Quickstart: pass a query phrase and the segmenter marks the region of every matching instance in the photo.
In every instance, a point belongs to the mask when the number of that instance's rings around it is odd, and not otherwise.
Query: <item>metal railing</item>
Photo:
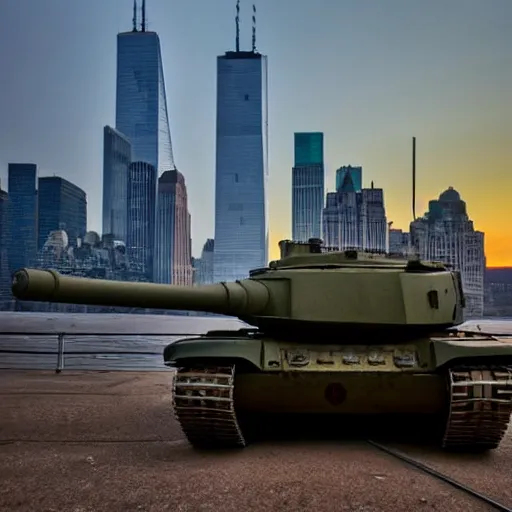
[[[123,332],[119,333],[113,332],[60,332],[8,331],[0,332],[0,337],[5,336],[40,336],[49,337],[56,336],[58,344],[57,353],[57,361],[55,371],[58,374],[63,371],[65,364],[65,336],[80,337],[92,336],[103,337],[172,337],[187,337],[200,336],[202,333],[146,333],[142,332],[130,333]],[[132,354],[132,352],[112,351],[95,352],[96,355],[113,354],[121,355]],[[149,352],[137,351],[136,354],[145,355],[162,355],[162,352]],[[17,354],[27,353],[27,351],[19,350],[4,350],[0,349],[0,352],[19,353]],[[78,354],[86,355],[91,353],[78,352]]]

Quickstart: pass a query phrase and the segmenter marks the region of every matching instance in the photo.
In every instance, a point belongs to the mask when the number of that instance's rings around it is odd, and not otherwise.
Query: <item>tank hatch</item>
[[[386,267],[406,268],[408,261],[404,258],[390,258],[384,253],[377,251],[371,252],[360,251],[356,249],[350,249],[341,251],[336,248],[328,247],[324,246],[321,239],[314,238],[307,241],[309,242],[298,242],[290,240],[282,240],[279,244],[281,256],[279,260],[272,261],[268,264],[270,269],[292,268],[325,267],[351,267],[355,266]]]

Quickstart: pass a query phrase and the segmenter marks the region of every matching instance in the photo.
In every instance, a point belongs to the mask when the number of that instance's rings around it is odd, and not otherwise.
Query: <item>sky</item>
[[[477,230],[485,231],[487,266],[512,266],[512,0],[257,0],[257,49],[268,57],[269,77],[270,257],[277,258],[277,241],[291,237],[291,170],[293,163],[293,132],[324,131],[327,190],[333,190],[335,170],[343,165],[363,165],[363,184],[384,188],[387,217],[394,227],[407,230],[411,217],[411,137],[417,137],[417,214],[427,210],[428,203],[451,185],[459,191]],[[0,23],[0,177],[3,189],[7,188],[7,162],[32,162],[38,165],[40,176],[59,175],[82,187],[88,195],[88,229],[101,232],[103,126],[115,124],[116,33],[131,29],[132,0],[2,0]],[[175,165],[185,176],[192,219],[193,254],[198,257],[205,240],[214,235],[216,57],[235,47],[235,0],[146,0],[148,28],[160,34]],[[251,0],[241,0],[241,48],[251,48]]]

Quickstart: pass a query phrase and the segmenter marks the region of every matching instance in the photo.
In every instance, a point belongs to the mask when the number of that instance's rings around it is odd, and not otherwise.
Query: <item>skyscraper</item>
[[[11,297],[10,284],[11,284],[8,259],[9,233],[9,212],[8,208],[9,204],[9,198],[7,192],[1,189],[1,184],[0,187],[0,310],[10,301]]]
[[[310,238],[322,238],[322,210],[324,206],[324,166],[323,133],[319,132],[311,133],[294,133],[294,166],[292,170],[292,238],[297,241],[306,241]]]
[[[37,183],[37,165],[29,163],[9,163],[8,168],[8,179],[10,222],[9,267],[11,272],[19,268],[27,266],[34,262],[37,255]]]
[[[145,277],[148,281],[153,281],[156,225],[156,213],[157,171],[154,166],[145,162],[132,162],[129,167],[128,190],[128,218],[127,241],[126,245],[129,259],[136,271]]]
[[[411,244],[418,252],[421,258],[428,260],[436,260],[451,264],[455,270],[460,270],[463,288],[466,296],[466,305],[464,313],[466,318],[479,318],[483,317],[484,299],[484,277],[485,269],[484,234],[474,229],[473,223],[468,216],[466,204],[455,189],[450,187],[436,199],[429,202],[429,210],[424,216],[413,221],[410,226],[410,236]]]
[[[127,227],[127,204],[128,176],[129,166],[131,162],[131,145],[127,138],[120,132],[109,126],[104,126],[103,170],[103,212],[102,232],[113,236],[115,240],[119,240],[126,243]]]
[[[215,282],[248,277],[250,269],[265,266],[268,262],[268,205],[267,201],[268,155],[267,57],[256,51],[254,32],[252,51],[240,51],[237,15],[237,42],[235,51],[229,51],[217,58],[217,97],[216,152],[215,219],[214,278]]]
[[[187,191],[184,177],[178,170],[165,171],[158,180],[158,201],[156,228],[155,261],[154,281],[160,283],[183,285],[192,285],[192,269],[191,250],[190,215],[188,210]]]
[[[57,230],[63,230],[67,233],[69,246],[77,248],[77,238],[83,239],[87,230],[87,206],[86,193],[76,185],[60,177],[39,177],[38,184],[38,250],[42,249],[50,233]]]
[[[139,29],[137,19],[136,1],[134,4],[133,31],[118,34],[117,41],[116,123],[116,129],[127,137],[131,144],[133,161],[142,161],[152,165],[160,173],[175,168],[174,163],[169,125],[160,42],[157,32],[146,31],[145,1],[142,5],[142,21]]]

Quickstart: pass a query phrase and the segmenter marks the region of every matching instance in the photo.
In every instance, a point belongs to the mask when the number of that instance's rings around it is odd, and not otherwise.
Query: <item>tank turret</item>
[[[383,255],[350,251],[330,251],[324,248],[319,240],[313,239],[306,243],[280,241],[282,259],[270,262],[269,267],[252,271],[249,278],[240,281],[190,287],[160,284],[111,281],[63,276],[52,270],[23,269],[15,273],[12,291],[17,299],[109,306],[201,311],[235,316],[267,333],[278,334],[308,335],[312,332],[346,332],[351,330],[384,329],[409,332],[450,327],[462,323],[463,294],[459,275],[441,264],[387,258]]]

